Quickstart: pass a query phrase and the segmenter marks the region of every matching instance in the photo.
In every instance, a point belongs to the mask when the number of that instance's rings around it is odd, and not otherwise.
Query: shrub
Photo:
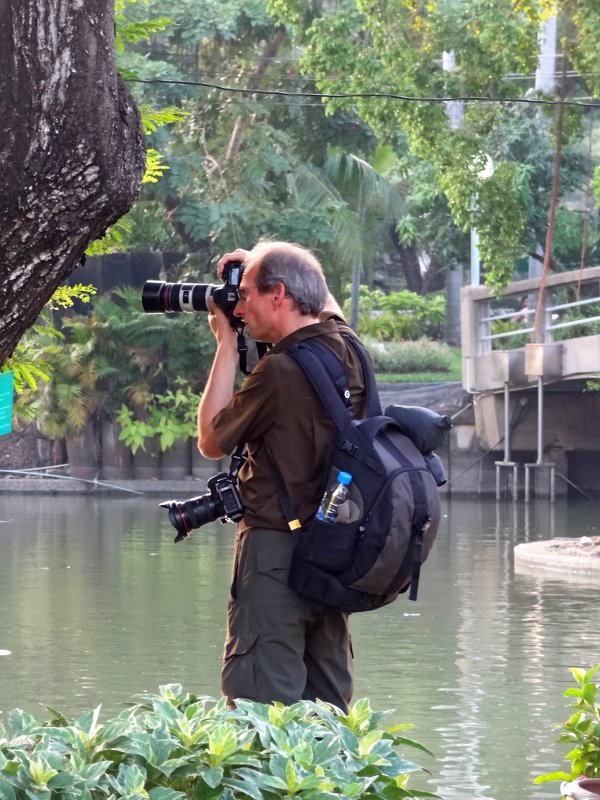
[[[361,336],[373,337],[384,341],[415,340],[425,337],[436,339],[442,339],[445,316],[445,298],[440,294],[421,295],[407,290],[385,294],[379,290],[370,291],[366,286],[360,286],[360,293],[358,331]],[[344,310],[349,313],[349,302]]]
[[[303,702],[287,707],[280,704],[267,705],[240,700],[235,710],[227,707],[225,699],[217,701],[184,693],[179,684],[161,686],[157,695],[142,694],[135,705],[104,725],[98,723],[99,707],[70,722],[51,708],[52,720],[42,723],[18,709],[9,713],[12,736],[0,727],[0,797],[4,800],[26,800],[30,798],[77,800],[100,798],[126,798],[130,800],[210,800],[243,798],[253,800],[292,800],[323,800],[371,798],[437,797],[431,793],[406,789],[409,773],[422,769],[397,753],[397,746],[409,746],[429,753],[423,746],[397,734],[409,726],[402,725],[384,730],[377,726],[382,714],[371,711],[367,700],[357,700],[347,715],[320,703]]]
[[[374,363],[377,372],[398,373],[429,372],[446,372],[450,370],[453,358],[453,351],[448,345],[426,339],[421,339],[414,341],[392,342],[381,343],[366,338],[365,343]]]
[[[564,696],[575,700],[571,707],[575,711],[564,723],[555,725],[560,732],[558,739],[559,742],[568,744],[571,748],[565,757],[571,764],[571,772],[562,771],[544,774],[535,778],[535,784],[554,780],[571,781],[581,776],[592,778],[600,778],[600,709],[596,674],[600,671],[600,663],[587,671],[577,668],[570,668],[571,673],[577,684],[564,692]]]

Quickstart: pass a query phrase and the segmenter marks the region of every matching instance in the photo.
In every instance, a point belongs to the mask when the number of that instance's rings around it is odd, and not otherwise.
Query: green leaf
[[[0,800],[16,800],[16,795],[14,790],[10,783],[4,778],[0,777]]]
[[[563,771],[558,772],[548,773],[541,775],[537,776],[534,780],[534,784],[541,784],[553,781],[563,780],[571,780],[571,775]]]
[[[223,780],[224,771],[222,767],[207,768],[209,767],[199,769],[199,774],[210,788],[217,788]]]
[[[148,793],[149,800],[180,800],[186,796],[184,792],[178,791],[168,787],[159,787],[161,786],[150,789]]]
[[[30,714],[20,709],[13,709],[9,714],[8,718],[9,726],[15,733],[20,734],[26,733],[39,727],[39,722]]]
[[[122,764],[119,769],[119,773],[118,778],[126,794],[131,795],[143,793],[146,779],[146,773],[136,765],[124,765]]]
[[[583,695],[583,699],[592,706],[595,702],[597,693],[597,688],[592,682],[584,684]]]
[[[570,668],[571,673],[577,682],[578,684],[582,685],[585,681],[585,675],[586,675],[585,671],[579,668]]]

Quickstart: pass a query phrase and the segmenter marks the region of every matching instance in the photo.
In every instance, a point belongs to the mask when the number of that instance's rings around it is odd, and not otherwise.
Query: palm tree
[[[394,186],[364,159],[352,154],[332,152],[321,167],[309,162],[299,167],[289,179],[289,188],[299,207],[325,214],[332,218],[333,239],[331,256],[332,262],[331,269],[341,289],[345,275],[351,275],[351,302],[350,325],[356,329],[358,323],[360,282],[366,267],[371,265],[375,257],[393,248],[391,233],[404,210],[403,198]]]

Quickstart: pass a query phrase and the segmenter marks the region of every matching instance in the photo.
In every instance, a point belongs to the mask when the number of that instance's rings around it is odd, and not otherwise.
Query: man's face
[[[256,283],[259,266],[253,264],[245,268],[238,291],[239,299],[233,311],[235,316],[243,319],[250,334],[258,342],[273,342],[272,328],[273,318],[273,291],[268,291],[263,294],[259,293]]]

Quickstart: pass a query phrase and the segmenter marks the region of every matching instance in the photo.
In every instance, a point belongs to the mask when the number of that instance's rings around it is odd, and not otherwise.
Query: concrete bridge
[[[540,286],[540,278],[532,278],[511,283],[500,299],[493,298],[487,286],[469,286],[462,289],[461,312],[463,387],[473,398],[472,426],[480,447],[493,451],[497,498],[504,490],[517,497],[523,489],[525,497],[566,495],[568,489],[587,495],[600,495],[600,266],[548,276],[543,298],[543,308],[534,331],[534,321]]]

